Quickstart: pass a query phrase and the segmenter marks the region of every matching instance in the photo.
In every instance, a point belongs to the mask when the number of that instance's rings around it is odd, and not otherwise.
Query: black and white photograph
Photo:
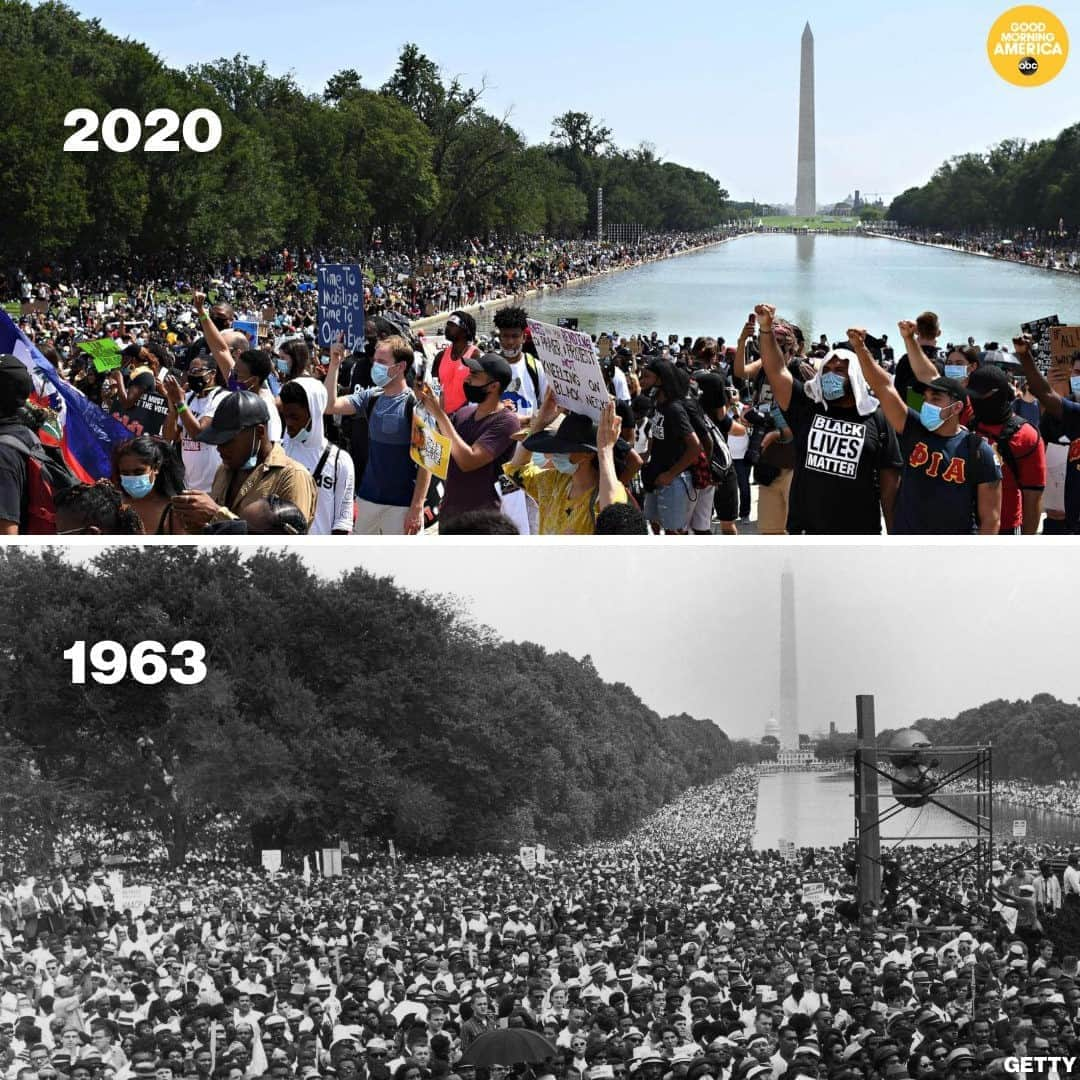
[[[443,544],[437,558],[404,561],[400,547],[99,545],[61,547],[5,547],[0,575],[0,1067],[11,1080],[613,1080],[758,1080],[769,1075],[841,1080],[931,1080],[1035,1072],[1027,1058],[1052,1059],[1058,1078],[1073,1075],[1080,921],[1080,715],[1067,614],[1078,602],[1071,548],[1056,545],[1023,564],[1006,549],[898,547],[886,568],[877,547],[756,547],[717,561],[713,548],[538,546],[510,577],[499,544]]]

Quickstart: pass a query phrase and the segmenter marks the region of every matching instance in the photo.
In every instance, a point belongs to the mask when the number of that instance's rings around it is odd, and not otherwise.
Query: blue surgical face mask
[[[141,499],[147,496],[153,489],[154,480],[149,473],[134,475],[122,475],[120,479],[124,491],[134,499]]]
[[[568,454],[551,454],[552,463],[559,472],[566,475],[573,475],[579,466],[575,463],[571,462]]]
[[[540,468],[544,468],[548,465],[547,455],[539,452],[532,452],[532,460],[533,464]]]
[[[959,365],[945,364],[944,369],[945,377],[956,380],[962,380],[968,378],[968,370],[967,365]]]
[[[1073,396],[1080,398],[1080,376],[1074,376],[1076,375],[1070,377],[1070,386]]]
[[[935,431],[941,427],[944,421],[941,415],[942,411],[940,407],[936,406],[924,401],[921,407],[920,414],[920,419],[924,427],[931,431]]]
[[[372,380],[377,387],[383,387],[390,381],[389,368],[387,365],[377,362],[372,365],[371,375]]]
[[[835,372],[825,372],[821,378],[821,385],[823,397],[828,401],[838,400],[846,395],[846,381],[843,376]]]

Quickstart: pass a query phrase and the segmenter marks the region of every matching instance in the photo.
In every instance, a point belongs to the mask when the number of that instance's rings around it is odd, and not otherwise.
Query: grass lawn
[[[772,216],[759,219],[767,226],[782,227],[805,227],[819,230],[840,232],[854,230],[860,223],[858,218],[834,218],[826,216],[821,216],[810,218],[803,218],[792,216]]]

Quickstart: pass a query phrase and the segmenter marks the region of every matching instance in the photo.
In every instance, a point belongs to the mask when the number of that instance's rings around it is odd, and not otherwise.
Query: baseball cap
[[[0,392],[0,401],[15,408],[29,397],[33,390],[33,382],[29,370],[18,358],[10,354],[0,354],[0,384],[3,388]]]
[[[1011,385],[1004,369],[994,364],[987,364],[976,369],[968,378],[967,388],[970,395],[974,397],[982,398],[1000,391],[1011,392]]]
[[[199,441],[213,445],[220,445],[229,441],[245,429],[269,423],[269,412],[266,402],[256,393],[244,390],[230,393],[222,399],[213,416],[210,427],[199,436]]]
[[[928,382],[920,384],[921,390],[932,389],[940,390],[947,393],[958,401],[966,398],[967,392],[964,387],[959,381],[943,376],[939,376]]]
[[[500,383],[501,387],[505,390],[512,380],[512,372],[508,362],[500,354],[490,352],[479,357],[464,358],[464,362],[471,372],[483,372]]]

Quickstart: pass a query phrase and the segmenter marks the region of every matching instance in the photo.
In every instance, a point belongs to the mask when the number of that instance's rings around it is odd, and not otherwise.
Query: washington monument
[[[797,190],[795,204],[795,215],[801,217],[813,217],[817,212],[816,185],[815,104],[814,91],[814,38],[808,22],[802,35],[801,50],[800,98],[797,179]]]
[[[781,577],[780,660],[780,690],[779,741],[781,750],[800,750],[797,696],[798,692],[794,579],[790,566],[784,566]]]

